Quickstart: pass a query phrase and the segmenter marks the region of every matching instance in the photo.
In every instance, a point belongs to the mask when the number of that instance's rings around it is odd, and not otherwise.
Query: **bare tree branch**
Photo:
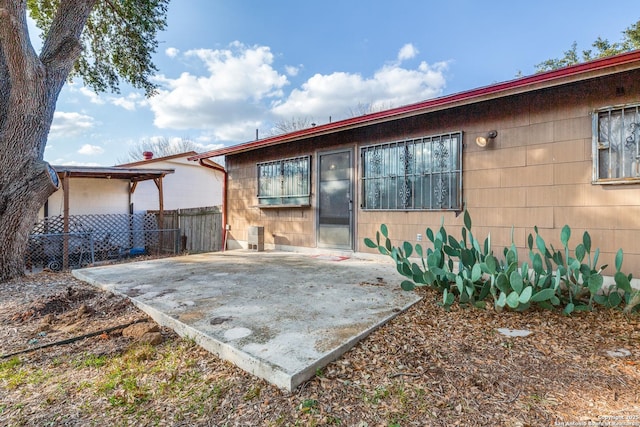
[[[173,140],[166,137],[142,140],[130,147],[126,156],[117,159],[118,164],[123,164],[142,160],[144,156],[143,153],[147,151],[152,152],[155,158],[162,157],[194,151],[198,151],[198,146],[195,142],[188,138],[173,139]]]
[[[293,117],[290,119],[283,119],[278,121],[274,123],[273,128],[267,132],[267,135],[272,136],[283,134],[315,126],[311,117],[305,116],[307,117]]]

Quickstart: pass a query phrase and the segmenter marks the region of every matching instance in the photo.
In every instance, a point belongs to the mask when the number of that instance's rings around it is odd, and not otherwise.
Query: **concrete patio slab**
[[[199,345],[250,373],[290,391],[314,375],[317,369],[336,359],[373,330],[419,300],[416,294],[399,289],[402,278],[396,271],[393,263],[326,255],[315,255],[284,252],[256,252],[239,250],[216,253],[211,253],[74,270],[73,275],[77,278],[109,291],[129,297],[138,306],[160,324],[171,328],[181,335],[195,340]]]

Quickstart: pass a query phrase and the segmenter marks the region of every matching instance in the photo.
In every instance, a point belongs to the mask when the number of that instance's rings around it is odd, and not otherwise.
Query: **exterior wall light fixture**
[[[486,147],[489,142],[497,137],[497,131],[495,130],[491,130],[493,131],[489,131],[486,135],[478,136],[475,141],[478,146],[483,148]]]

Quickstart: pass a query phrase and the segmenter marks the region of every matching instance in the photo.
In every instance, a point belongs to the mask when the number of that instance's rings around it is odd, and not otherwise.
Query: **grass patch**
[[[305,413],[309,413],[313,414],[318,412],[319,408],[319,402],[315,399],[304,399],[299,406],[299,408],[300,412]]]
[[[22,364],[21,360],[17,357],[13,357],[6,361],[0,363],[0,381],[4,382],[7,388],[14,389],[21,385],[25,382],[26,375],[26,370],[21,368]]]
[[[186,412],[194,413],[200,416],[204,415],[207,411],[215,410],[218,406],[221,399],[223,398],[230,388],[227,382],[220,382],[211,385],[209,388],[198,392],[197,389],[192,393],[189,400],[190,402],[186,409]]]
[[[51,377],[51,374],[40,368],[34,369],[28,366],[24,366],[22,362],[19,358],[15,357],[4,362],[0,363],[0,381],[4,382],[8,389],[15,389],[28,384],[37,385],[44,383],[47,379]]]
[[[107,356],[101,355],[97,355],[90,353],[84,353],[81,357],[75,360],[73,364],[76,368],[86,368],[84,367],[93,368],[100,368],[106,365],[108,361]]]
[[[112,356],[103,363],[103,359],[87,356],[82,359],[82,365],[103,366],[94,384],[95,391],[107,400],[114,414],[119,412],[152,424],[160,416],[149,408],[148,402],[185,402],[173,414],[174,420],[179,421],[195,415],[202,416],[216,409],[220,400],[231,387],[226,380],[217,380],[210,383],[203,375],[202,369],[192,354],[195,343],[186,341],[168,351],[163,351],[162,346],[156,347],[148,345],[134,345],[121,355]],[[259,388],[251,388],[247,393],[247,397],[260,392]]]
[[[0,375],[2,375],[6,372],[11,370],[21,365],[22,363],[20,359],[16,356],[13,357],[5,361],[0,363]]]
[[[371,399],[372,403],[376,404],[380,402],[380,401],[389,397],[390,393],[390,392],[386,387],[382,386],[378,386],[374,391],[373,395]]]
[[[255,384],[257,385],[252,385],[247,391],[243,397],[244,400],[247,401],[251,400],[260,396],[261,389],[259,385]]]

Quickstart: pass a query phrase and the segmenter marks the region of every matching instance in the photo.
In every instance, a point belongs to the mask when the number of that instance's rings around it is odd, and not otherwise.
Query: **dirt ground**
[[[15,426],[155,425],[188,426],[564,426],[573,425],[640,426],[640,316],[626,316],[616,310],[580,313],[567,317],[551,312],[496,313],[492,310],[454,308],[447,312],[437,305],[439,295],[422,289],[423,300],[378,330],[290,394],[244,372],[164,328],[160,330],[164,342],[150,345],[122,334],[124,326],[149,318],[126,300],[84,284],[68,274],[44,272],[0,285],[0,425]],[[531,331],[529,336],[509,337],[497,331],[500,327]],[[70,342],[37,348],[65,340]]]

